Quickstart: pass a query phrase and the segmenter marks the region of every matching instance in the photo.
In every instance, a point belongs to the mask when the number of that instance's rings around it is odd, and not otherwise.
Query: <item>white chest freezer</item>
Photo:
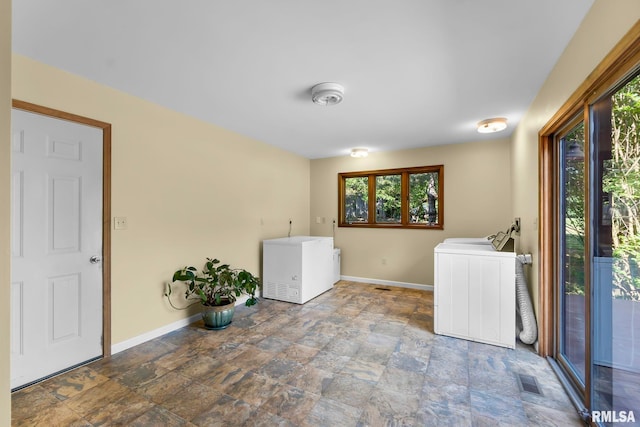
[[[332,288],[334,283],[334,250],[332,237],[302,236],[294,236],[263,241],[263,296],[267,298],[302,304]]]
[[[497,252],[491,245],[481,244],[464,244],[445,242],[437,245],[434,252],[434,333],[511,348],[515,348],[516,331],[515,252]]]

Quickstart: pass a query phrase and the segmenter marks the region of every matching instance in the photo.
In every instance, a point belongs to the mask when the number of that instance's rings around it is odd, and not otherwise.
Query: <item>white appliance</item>
[[[341,280],[341,250],[338,248],[334,248],[333,253],[333,276],[334,274],[333,282],[334,284]]]
[[[332,288],[334,283],[334,250],[332,237],[302,236],[293,236],[291,237],[263,240],[263,296],[266,298],[302,304]]]
[[[460,243],[448,241],[438,244],[434,251],[434,331],[439,334],[511,348],[515,348],[516,328],[515,252],[503,252],[495,250],[491,244],[483,244],[478,241],[473,243],[468,242]]]
[[[449,238],[445,239],[443,243],[468,244],[477,244],[490,245],[492,244],[492,240],[488,237],[481,237],[479,238]]]

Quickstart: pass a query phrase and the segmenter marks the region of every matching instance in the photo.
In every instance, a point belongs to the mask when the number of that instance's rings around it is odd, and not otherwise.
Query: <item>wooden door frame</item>
[[[111,228],[111,124],[93,119],[23,101],[12,99],[12,108],[98,128],[102,130],[103,138],[103,169],[102,180],[103,184],[102,211],[102,317],[102,337],[103,357],[111,356]]]

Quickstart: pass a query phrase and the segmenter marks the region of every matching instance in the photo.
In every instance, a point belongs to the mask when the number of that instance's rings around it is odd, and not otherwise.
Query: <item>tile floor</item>
[[[433,293],[397,287],[382,291],[380,286],[341,281],[330,291],[303,305],[264,300],[256,307],[237,307],[233,325],[222,331],[207,331],[197,323],[117,354],[16,392],[12,396],[12,425],[73,426],[123,425],[132,426],[468,426],[582,426],[561,386],[546,362],[525,345],[512,350],[433,334]],[[544,396],[520,390],[515,375],[519,373],[535,376]]]

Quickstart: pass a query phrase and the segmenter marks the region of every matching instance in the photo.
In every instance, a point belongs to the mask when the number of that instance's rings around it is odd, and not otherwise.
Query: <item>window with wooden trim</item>
[[[404,228],[429,229],[443,229],[444,209],[444,165],[368,171],[338,173],[339,199],[339,227],[349,227]]]

